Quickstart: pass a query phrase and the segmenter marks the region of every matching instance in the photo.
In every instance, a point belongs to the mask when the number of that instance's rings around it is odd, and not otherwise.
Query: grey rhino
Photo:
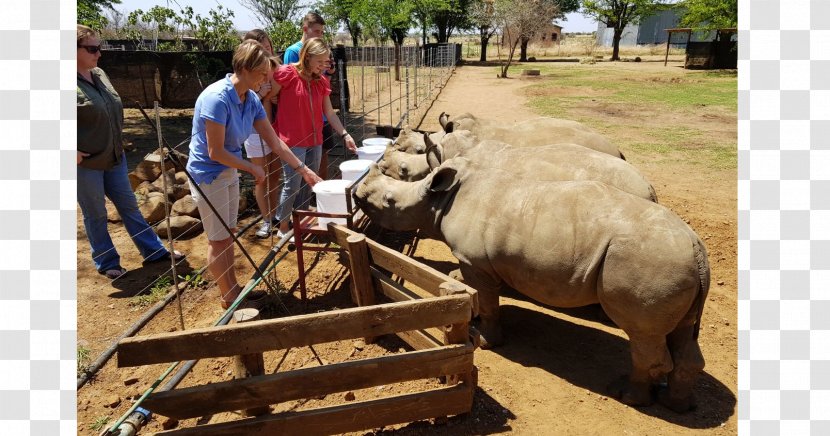
[[[544,117],[537,118],[509,125],[498,121],[479,118],[469,113],[465,113],[451,119],[443,112],[439,117],[439,121],[447,134],[457,130],[468,130],[481,139],[489,139],[502,141],[512,145],[522,147],[535,146],[561,142],[578,144],[625,160],[624,156],[620,150],[603,136],[590,128],[576,121]]]
[[[426,154],[414,154],[396,150],[388,147],[378,165],[383,173],[398,180],[414,181],[423,179],[431,170]]]
[[[427,149],[426,154],[411,154],[388,149],[378,166],[383,174],[398,180],[409,181],[421,180],[434,168],[438,166],[445,160],[458,156],[466,157],[481,167],[508,169],[515,169],[516,178],[538,181],[590,180],[599,181],[650,201],[657,202],[657,196],[653,187],[633,165],[603,153],[574,144],[555,144],[533,147],[514,147],[499,141],[488,140],[480,141],[469,131],[463,130],[447,134],[435,145],[427,134],[423,136]]]
[[[426,145],[424,142],[424,133],[414,131],[407,127],[401,130],[398,136],[388,148],[394,150],[412,154],[422,154],[426,152]],[[442,129],[441,131],[430,133],[429,134],[433,142],[438,142],[444,136],[445,132]]]
[[[500,290],[507,286],[547,306],[576,307],[598,303],[630,339],[632,371],[626,383],[616,393],[626,405],[651,405],[651,387],[665,380],[668,386],[658,396],[661,403],[679,412],[693,407],[692,387],[705,362],[697,341],[702,313],[709,287],[710,273],[705,246],[693,230],[669,209],[594,181],[542,182],[535,183],[517,182],[512,172],[477,168],[467,158],[459,157],[447,161],[420,182],[404,182],[388,178],[374,164],[355,194],[356,204],[378,225],[398,232],[419,229],[424,235],[445,241],[459,262],[459,278],[479,291],[480,326],[484,348],[501,342],[498,307]]]

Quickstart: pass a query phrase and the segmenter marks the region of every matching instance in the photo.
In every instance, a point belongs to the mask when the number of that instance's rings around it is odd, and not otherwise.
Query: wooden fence
[[[352,276],[352,298],[359,307],[319,313],[123,339],[118,345],[118,366],[123,367],[223,356],[254,356],[266,351],[360,338],[370,341],[378,335],[396,334],[413,347],[415,351],[387,356],[331,364],[155,393],[147,397],[142,406],[156,413],[178,419],[199,417],[215,413],[238,410],[266,410],[256,417],[234,421],[166,431],[158,434],[181,435],[333,434],[375,428],[389,425],[471,412],[477,379],[472,357],[479,341],[468,323],[478,312],[477,292],[445,275],[344,227],[330,224],[328,228],[335,242],[344,249],[342,259],[349,264]],[[444,376],[447,386],[436,389],[302,411],[267,414],[267,405],[407,381]],[[374,304],[380,294],[388,296],[393,303]],[[410,289],[394,280],[391,275],[418,288]]]

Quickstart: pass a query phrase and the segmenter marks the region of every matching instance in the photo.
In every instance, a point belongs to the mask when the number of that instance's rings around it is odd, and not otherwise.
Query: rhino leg
[[[698,343],[694,335],[696,328],[694,324],[685,323],[670,333],[667,339],[673,362],[675,367],[668,375],[667,381],[668,389],[659,391],[658,401],[665,406],[676,412],[685,412],[696,407],[692,393],[696,379],[704,367],[705,362]]]
[[[651,387],[665,377],[672,369],[672,360],[667,347],[665,337],[661,335],[643,335],[629,333],[632,361],[632,372],[626,385],[619,389],[617,393],[623,403],[633,406],[647,406],[653,403],[651,392]]]
[[[480,322],[477,326],[481,334],[480,338],[482,349],[489,349],[503,344],[503,336],[501,326],[499,320],[499,298],[502,288],[502,283],[492,280],[484,273],[472,267],[462,264],[460,269],[450,273],[450,276],[464,283],[478,291],[479,305],[479,314]]]

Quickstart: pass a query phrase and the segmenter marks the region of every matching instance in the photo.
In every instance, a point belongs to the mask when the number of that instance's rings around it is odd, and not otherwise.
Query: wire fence
[[[377,126],[401,127],[407,125],[417,129],[440,91],[447,83],[460,57],[460,46],[453,44],[434,45],[424,47],[416,45],[401,47],[396,57],[394,47],[375,47],[347,48],[345,58],[338,61],[339,86],[340,120],[359,145],[362,139],[377,135]],[[339,178],[339,163],[354,157],[345,148],[336,132],[332,132],[332,139],[338,142],[330,154],[335,158],[329,159],[327,168],[330,178]],[[141,295],[161,286],[169,287],[170,278],[179,276],[175,266],[182,264],[183,260],[172,264],[170,268],[159,274],[135,295]],[[171,252],[176,251],[176,244],[184,238],[189,238],[213,212],[209,212],[208,216],[202,216],[188,229],[183,229],[178,237],[170,238],[165,247]],[[253,179],[246,173],[240,171],[240,183],[243,190],[253,187]],[[190,137],[176,145],[168,148],[187,155]],[[147,231],[159,233],[158,228],[166,223],[166,218],[151,224]],[[266,186],[269,193],[280,192],[285,181],[279,184]],[[307,210],[313,206],[308,198],[295,208]],[[259,220],[261,215],[245,225],[240,233],[247,231]],[[215,276],[205,286],[211,290],[218,284]],[[253,262],[258,264],[266,258],[266,254]],[[170,196],[165,193],[164,202],[171,203]],[[272,233],[271,245],[278,243]],[[161,155],[170,155],[169,151],[160,150]],[[277,205],[269,205],[270,210],[275,210]],[[171,210],[171,204],[166,204],[166,210]],[[163,130],[159,136],[164,143]],[[276,274],[276,269],[272,269],[270,274]],[[301,177],[296,173],[291,177]]]

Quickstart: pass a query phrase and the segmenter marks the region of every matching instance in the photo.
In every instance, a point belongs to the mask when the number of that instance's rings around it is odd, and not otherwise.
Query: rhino
[[[388,147],[378,165],[383,173],[399,180],[413,181],[423,179],[431,170],[426,154],[413,154],[393,149]],[[429,137],[425,134],[424,136]]]
[[[625,331],[630,339],[632,371],[625,383],[614,392],[625,404],[640,406],[652,404],[651,387],[666,382],[666,389],[660,390],[659,401],[674,410],[682,412],[693,407],[692,387],[705,363],[697,340],[703,308],[709,288],[710,272],[705,245],[686,223],[666,207],[628,194],[597,181],[517,182],[512,171],[477,168],[468,158],[458,157],[448,160],[420,182],[403,182],[384,176],[374,164],[354,194],[355,202],[372,221],[395,232],[419,229],[423,235],[444,241],[458,260],[460,269],[452,274],[478,291],[482,347],[498,346],[502,339],[499,323],[499,292],[509,287],[539,302],[551,306],[569,308],[599,303],[609,318]]]
[[[414,154],[422,154],[426,152],[426,145],[424,142],[424,138],[425,134],[421,132],[417,132],[406,127],[401,130],[398,136],[388,148],[394,150]],[[433,142],[439,142],[445,133],[442,129],[441,131],[428,133]]]
[[[427,146],[427,151],[425,155],[407,153],[388,150],[379,164],[379,168],[383,174],[398,180],[411,181],[421,180],[433,169],[445,160],[458,156],[465,156],[480,166],[508,169],[518,169],[515,173],[517,178],[546,181],[577,180],[594,180],[599,181],[650,201],[657,202],[657,195],[653,187],[635,167],[625,161],[579,145],[563,143],[532,147],[513,147],[503,142],[490,140],[479,141],[468,131],[455,131],[444,136],[438,144],[433,143],[429,135],[424,135],[424,141]]]
[[[511,125],[507,125],[503,122],[479,118],[473,115],[466,113],[450,119],[446,113],[442,113],[439,117],[439,122],[446,133],[451,133],[457,130],[468,130],[481,139],[489,139],[502,141],[515,146],[528,147],[562,142],[575,143],[610,155],[625,160],[623,153],[613,144],[600,134],[579,122],[568,120],[545,117],[536,118]]]

